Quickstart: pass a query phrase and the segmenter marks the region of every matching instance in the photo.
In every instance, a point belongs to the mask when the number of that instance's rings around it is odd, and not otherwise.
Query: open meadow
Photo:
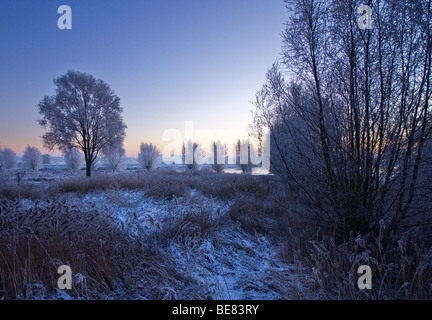
[[[380,238],[355,237],[343,243],[336,243],[323,222],[314,217],[307,204],[298,202],[296,195],[285,192],[272,175],[260,176],[235,173],[216,174],[209,169],[199,171],[164,169],[150,171],[134,169],[113,173],[102,170],[95,171],[92,177],[86,179],[84,171],[71,171],[47,165],[41,171],[24,175],[19,183],[12,178],[0,188],[0,299],[286,299],[431,298],[431,251],[412,244],[410,234],[402,235],[383,245]],[[373,290],[358,290],[357,285],[357,268],[363,264],[373,264],[375,273]],[[60,290],[57,283],[59,276],[57,269],[61,264],[70,266],[73,276],[72,290]]]

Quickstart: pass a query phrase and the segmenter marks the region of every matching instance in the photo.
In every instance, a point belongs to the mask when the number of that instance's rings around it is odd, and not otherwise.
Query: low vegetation
[[[294,192],[282,189],[273,176],[255,176],[240,174],[218,174],[211,172],[179,172],[159,170],[155,171],[94,174],[91,178],[75,177],[50,180],[42,177],[18,184],[13,181],[2,186],[0,192],[0,297],[6,299],[65,299],[187,299],[232,298],[235,286],[224,289],[224,295],[217,295],[224,286],[191,272],[200,266],[199,273],[213,271],[221,260],[228,266],[234,263],[221,254],[205,252],[210,245],[222,253],[228,245],[233,254],[259,258],[260,248],[235,242],[241,236],[256,241],[263,238],[270,242],[274,254],[270,260],[280,266],[265,271],[267,275],[248,281],[242,278],[235,281],[258,292],[276,291],[279,299],[432,299],[432,254],[430,230],[416,226],[407,226],[396,233],[387,236],[384,220],[377,232],[362,235],[352,232],[348,240],[339,241],[337,236],[314,212],[309,204],[301,202]],[[66,292],[57,289],[57,267],[63,264],[73,266],[73,289]],[[359,265],[370,265],[373,276],[373,290],[360,290],[357,286]],[[147,201],[163,214],[157,215],[135,206]],[[100,202],[87,200],[102,195],[110,207],[118,208],[108,211]],[[130,213],[126,218],[114,213],[127,207]],[[128,191],[139,196],[136,200],[127,200]]]

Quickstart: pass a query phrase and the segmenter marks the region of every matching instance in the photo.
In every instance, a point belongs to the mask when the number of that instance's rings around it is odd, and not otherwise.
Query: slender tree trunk
[[[86,176],[89,177],[91,176],[91,161],[87,159],[86,160]]]

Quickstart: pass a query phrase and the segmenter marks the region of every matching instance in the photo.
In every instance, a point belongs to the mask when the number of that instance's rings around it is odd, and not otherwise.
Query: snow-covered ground
[[[207,298],[218,299],[244,299],[249,300],[262,299],[266,300],[275,299],[289,299],[293,290],[298,287],[298,275],[294,266],[282,262],[278,257],[275,244],[271,244],[267,238],[259,234],[252,235],[244,231],[238,224],[231,221],[227,213],[232,203],[206,197],[194,190],[186,197],[169,200],[158,200],[148,197],[141,191],[113,191],[92,192],[84,196],[83,201],[94,204],[97,208],[118,216],[128,229],[132,232],[144,232],[149,236],[167,228],[178,226],[177,234],[171,239],[166,239],[167,245],[161,249],[166,257],[174,262],[179,271],[192,277],[201,287]],[[210,225],[208,230],[201,231],[199,226],[183,218],[189,214],[202,214],[203,207],[207,212]],[[179,295],[174,288],[167,288],[167,294],[175,298]]]
[[[260,300],[314,298],[303,285],[308,274],[298,265],[290,264],[280,258],[280,244],[261,233],[245,230],[240,223],[231,217],[230,212],[235,202],[236,197],[215,197],[203,194],[197,188],[188,188],[186,194],[180,197],[156,197],[146,194],[145,189],[128,190],[114,187],[103,190],[91,191],[84,194],[78,193],[60,193],[48,196],[54,200],[65,201],[67,207],[83,208],[82,215],[86,214],[86,208],[92,208],[117,220],[133,239],[144,241],[146,246],[155,248],[158,261],[157,268],[167,268],[161,272],[169,273],[175,271],[173,275],[167,274],[149,284],[148,279],[138,279],[137,284],[131,291],[124,289],[115,293],[115,298],[126,299],[153,299],[155,294],[146,294],[146,290],[157,282],[158,298],[175,299],[209,299]],[[64,180],[86,179],[83,172],[66,170],[61,163],[53,163],[37,173],[26,172],[22,179],[22,183],[35,186],[39,189],[46,188]],[[32,290],[31,299],[51,299],[47,289],[36,283]],[[20,205],[23,210],[31,210],[40,200],[20,199]],[[68,299],[72,297],[62,290],[54,298]],[[132,177],[141,171],[118,173],[118,175],[128,174]],[[100,296],[101,299],[113,297]]]
[[[378,262],[360,236],[340,245],[331,238],[318,241],[301,232],[314,220],[291,220],[297,212],[308,212],[292,197],[282,199],[272,176],[259,176],[232,174],[226,175],[208,172],[179,172],[167,170],[144,171],[140,170],[112,173],[98,171],[90,178],[85,178],[85,172],[57,168],[25,173],[19,183],[10,175],[0,201],[0,258],[0,299],[101,299],[178,299],[249,300],[306,299],[375,298],[375,293],[356,290],[357,265]],[[418,292],[429,298],[430,269],[423,267],[430,265],[430,248],[418,254],[412,278],[419,277]],[[407,240],[403,237],[393,243],[394,249],[386,248],[384,254],[399,254],[394,260],[377,265],[383,270],[396,270],[400,268],[393,261],[413,261],[401,248]],[[55,267],[63,264],[70,265],[73,271],[74,288],[70,292],[57,289]],[[403,278],[402,287],[388,288],[383,298],[398,297],[407,280]],[[417,286],[412,296],[417,300]],[[380,241],[376,246],[385,250]]]

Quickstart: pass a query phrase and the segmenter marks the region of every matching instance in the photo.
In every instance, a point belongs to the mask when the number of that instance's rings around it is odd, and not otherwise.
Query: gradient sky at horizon
[[[72,69],[88,73],[107,82],[120,98],[125,122],[128,127],[125,148],[128,156],[137,156],[140,142],[151,142],[163,149],[162,134],[167,129],[174,128],[184,132],[185,121],[193,121],[194,129],[208,129],[213,132],[225,128],[234,129],[245,128],[252,120],[251,113],[254,96],[264,83],[266,71],[281,54],[281,35],[287,15],[283,0],[128,0],[124,1],[102,0],[87,1],[81,0],[44,1],[24,0],[1,0],[0,5],[0,39],[2,48],[0,52],[0,145],[10,147],[20,155],[27,145],[37,146],[44,154],[41,138],[44,131],[37,123],[38,115],[37,104],[46,95],[54,94],[53,79]],[[58,7],[65,4],[72,8],[72,30],[58,30]]]

